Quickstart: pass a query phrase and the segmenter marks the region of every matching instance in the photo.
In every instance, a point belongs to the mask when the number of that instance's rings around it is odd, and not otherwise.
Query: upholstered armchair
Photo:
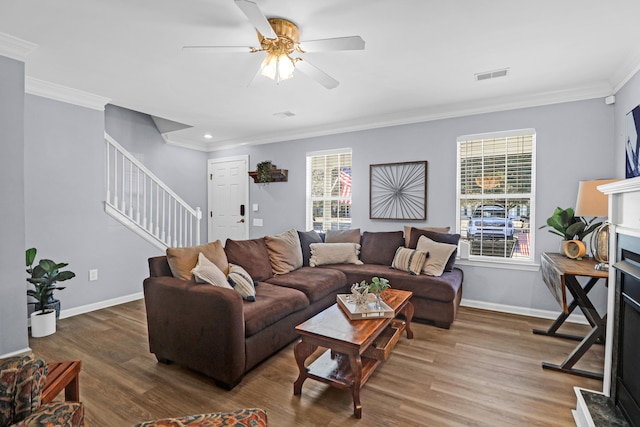
[[[46,382],[47,372],[47,365],[45,361],[29,354],[0,360],[0,427],[13,426],[26,427],[47,426],[51,425],[68,427],[84,426],[84,410],[82,404],[78,402],[53,402],[42,404],[41,396],[43,388]]]

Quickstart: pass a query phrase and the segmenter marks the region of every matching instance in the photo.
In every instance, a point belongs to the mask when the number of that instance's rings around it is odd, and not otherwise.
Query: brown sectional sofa
[[[362,237],[361,259],[365,264],[336,264],[309,267],[308,240],[300,233],[305,265],[285,274],[273,275],[265,238],[237,241],[227,240],[224,249],[228,262],[242,266],[256,283],[254,302],[246,301],[234,290],[174,277],[166,256],[149,258],[150,277],[144,280],[144,292],[147,315],[150,350],[160,362],[182,365],[211,377],[218,386],[230,389],[239,383],[245,373],[270,356],[296,339],[295,326],[330,306],[336,302],[336,294],[349,292],[350,285],[375,276],[388,278],[393,288],[408,290],[414,293],[411,300],[415,308],[414,319],[430,322],[440,327],[449,328],[455,318],[462,294],[463,272],[455,268],[439,277],[416,275],[389,268],[396,249],[405,245],[401,232],[364,233]]]

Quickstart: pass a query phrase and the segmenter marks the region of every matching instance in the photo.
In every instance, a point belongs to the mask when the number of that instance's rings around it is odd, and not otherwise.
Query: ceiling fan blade
[[[236,4],[246,16],[251,24],[265,37],[271,39],[277,39],[277,36],[267,19],[255,2],[247,0],[234,0]]]
[[[255,48],[246,46],[183,46],[182,50],[186,52],[193,53],[248,53],[254,52],[257,50]]]
[[[300,42],[300,48],[305,52],[315,52],[349,50],[364,50],[365,46],[365,41],[359,36],[351,36],[345,37],[323,39]]]
[[[307,61],[301,59],[297,61],[295,66],[297,70],[308,76],[312,78],[322,85],[328,89],[332,89],[338,86],[339,82],[315,66],[311,64]]]

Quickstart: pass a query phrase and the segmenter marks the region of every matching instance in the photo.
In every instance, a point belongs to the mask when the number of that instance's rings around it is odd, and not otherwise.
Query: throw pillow
[[[191,270],[196,266],[199,254],[203,253],[207,259],[211,261],[215,264],[226,274],[228,271],[228,260],[220,240],[201,245],[181,248],[169,248],[166,250],[167,260],[173,276],[179,278],[186,280],[192,280],[192,275]]]
[[[249,273],[254,280],[263,281],[271,278],[273,274],[268,252],[264,238],[256,238],[258,239],[240,240],[235,240],[227,239],[224,250],[227,255],[229,263],[240,265]]]
[[[452,244],[457,246],[459,242],[460,236],[459,234],[451,234],[434,232],[427,230],[420,230],[412,227],[411,234],[410,248],[416,248],[419,237],[423,235],[432,240],[442,243]],[[455,262],[457,250],[449,258],[445,267],[445,271],[452,271]]]
[[[312,231],[304,232],[298,231],[298,236],[300,240],[301,247],[303,259],[303,266],[309,266],[309,261],[311,256],[310,243],[323,243],[322,236],[314,230],[310,230]]]
[[[390,268],[401,270],[409,273],[413,275],[419,275],[425,263],[428,253],[422,251],[399,247],[397,250]]]
[[[447,262],[452,254],[456,252],[457,246],[449,244],[436,242],[430,239],[425,236],[421,236],[418,241],[416,249],[419,251],[426,251],[429,255],[422,270],[424,274],[432,276],[441,276],[445,269]]]
[[[419,230],[423,230],[436,232],[443,233],[449,233],[450,229],[450,227],[420,227],[404,226],[405,246],[405,247],[409,247],[411,234],[411,228],[415,228]]]
[[[360,251],[360,244],[350,243],[314,243],[310,245],[311,251],[310,266],[312,267],[329,264],[363,264],[363,262],[359,260],[358,255]]]
[[[329,230],[326,232],[325,243],[351,243],[360,244],[360,229],[338,230]]]
[[[392,262],[398,247],[404,246],[403,231],[385,232],[369,232],[365,231],[362,235],[362,240],[360,258],[365,264],[373,264],[390,266]]]
[[[197,283],[207,283],[215,286],[232,289],[231,288],[224,273],[212,262],[207,259],[201,252],[198,257],[198,262],[191,272],[195,278]]]
[[[284,274],[302,267],[303,263],[301,244],[296,230],[292,229],[275,236],[265,236],[265,240],[273,273],[276,275]]]
[[[229,273],[227,279],[232,288],[241,295],[243,299],[252,302],[256,300],[255,283],[247,271],[239,265],[233,264],[229,264]]]

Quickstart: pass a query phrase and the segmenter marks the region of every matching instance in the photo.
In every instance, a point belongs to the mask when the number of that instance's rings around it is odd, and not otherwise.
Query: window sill
[[[540,265],[532,261],[527,262],[523,261],[522,262],[506,261],[498,259],[466,259],[456,258],[456,265],[489,268],[507,269],[511,270],[530,271],[539,271]]]

